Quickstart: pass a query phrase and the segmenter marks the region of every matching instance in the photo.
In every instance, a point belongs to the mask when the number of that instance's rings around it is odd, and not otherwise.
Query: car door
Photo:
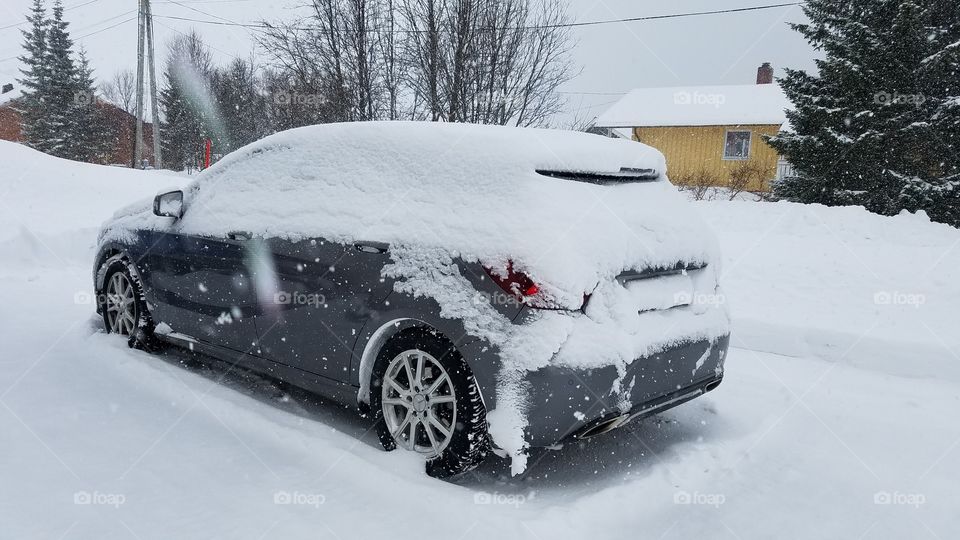
[[[268,241],[277,287],[274,306],[261,308],[255,319],[260,338],[260,354],[269,359],[341,382],[349,382],[353,347],[363,326],[386,299],[392,286],[380,277],[380,271],[388,259],[384,245],[346,245],[317,238],[298,242],[276,239]]]
[[[224,238],[182,234],[175,232],[142,231],[140,245],[150,246],[139,259],[138,266],[142,272],[153,317],[157,324],[165,323],[174,331],[204,342],[240,352],[248,352],[255,349],[257,338],[253,315],[256,310],[256,304],[247,263],[245,240],[242,236],[232,235]]]

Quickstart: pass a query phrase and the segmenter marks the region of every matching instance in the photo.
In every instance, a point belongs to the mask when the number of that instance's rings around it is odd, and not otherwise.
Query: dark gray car
[[[400,292],[385,267],[395,261],[390,245],[377,238],[343,243],[319,236],[291,240],[243,231],[221,234],[186,234],[173,225],[188,212],[205,212],[204,207],[186,205],[182,190],[158,195],[149,213],[169,220],[170,227],[130,227],[125,235],[108,235],[102,239],[93,271],[99,311],[109,332],[127,336],[131,345],[151,350],[168,345],[183,347],[268,375],[357,408],[377,418],[380,438],[386,450],[401,447],[425,455],[429,474],[442,477],[461,473],[477,465],[494,446],[488,436],[487,412],[497,408],[501,356],[490,340],[471,334],[465,321],[442,313],[442,305],[432,297]],[[587,439],[699,396],[720,385],[728,338],[723,336],[682,341],[626,365],[585,369],[553,364],[523,374],[528,395],[524,436],[529,446],[542,447],[574,439]],[[484,298],[514,325],[525,325],[540,310],[527,300],[537,286],[522,272],[498,273],[478,263],[454,258],[453,265],[478,297]],[[624,287],[677,276],[692,276],[712,270],[703,262],[681,261],[675,265],[623,271],[616,280]],[[640,182],[652,179],[632,170],[618,175],[568,175],[563,181],[592,182]],[[693,300],[680,298],[660,309],[687,309]],[[578,312],[582,314],[592,301],[586,296]]]

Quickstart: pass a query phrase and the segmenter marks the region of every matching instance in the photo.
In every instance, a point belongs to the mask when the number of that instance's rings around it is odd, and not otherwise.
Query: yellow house
[[[669,178],[676,184],[707,184],[725,187],[742,178],[747,191],[769,191],[771,181],[788,167],[763,137],[777,134],[786,122],[785,111],[791,106],[780,87],[774,83],[752,85],[656,88],[636,88],[599,116],[594,127],[613,136],[629,137],[658,149],[666,156]]]

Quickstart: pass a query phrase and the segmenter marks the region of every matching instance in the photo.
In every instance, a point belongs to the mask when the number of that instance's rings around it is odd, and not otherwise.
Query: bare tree
[[[415,31],[408,50],[414,89],[420,100],[434,105],[430,107],[432,119],[500,124],[541,125],[563,105],[556,89],[573,75],[569,59],[573,39],[565,26],[567,15],[561,0],[405,0],[405,18],[408,27]]]
[[[376,43],[381,61],[382,84],[387,97],[387,119],[396,120],[400,118],[399,104],[402,82],[401,78],[402,69],[399,57],[399,48],[402,42],[398,43],[397,37],[400,31],[397,19],[398,8],[395,0],[382,0],[378,12],[380,16],[378,21]]]
[[[136,106],[136,75],[132,69],[121,69],[116,72],[111,80],[103,86],[102,90],[105,98],[118,107],[128,113],[134,114]]]
[[[259,42],[271,57],[272,69],[299,81],[306,81],[327,96],[336,120],[396,119],[402,117],[440,121],[527,125],[543,125],[563,104],[556,89],[573,75],[569,59],[572,44],[563,0],[309,0],[310,14],[296,21],[270,24]]]
[[[414,118],[424,118],[435,121],[442,119],[443,110],[440,86],[441,74],[441,29],[447,8],[447,0],[402,0],[401,8],[407,33],[407,39],[404,44],[404,56],[407,69],[406,80],[410,87],[413,95],[412,114]]]

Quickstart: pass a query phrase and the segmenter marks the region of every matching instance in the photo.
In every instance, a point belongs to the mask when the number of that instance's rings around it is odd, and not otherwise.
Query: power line
[[[591,21],[525,26],[516,27],[513,29],[524,30],[532,30],[582,27],[635,22],[715,15],[739,13],[774,9],[802,5],[802,2],[786,3],[740,8],[683,13],[636,17]],[[204,20],[178,16],[164,15],[154,15],[155,17],[168,19],[223,26],[232,26],[256,29],[270,29],[275,27],[268,24],[260,23],[238,23],[225,20],[219,21]],[[394,33],[422,33],[426,30],[395,30]],[[305,27],[290,27],[296,30],[316,30],[315,28]],[[207,15],[217,18],[223,19],[213,15]],[[180,2],[171,2],[177,4]]]
[[[99,2],[101,0],[88,0],[87,2],[64,8],[64,12],[70,11],[76,9],[95,3]],[[30,21],[24,21],[17,23],[11,24],[6,26],[0,27],[0,30],[3,30],[22,26]]]
[[[115,28],[124,24],[133,21],[138,17],[134,16],[109,26],[93,32],[76,37],[75,40],[78,40],[86,38],[106,31]]]
[[[234,54],[215,47],[208,43],[204,43],[204,46],[210,49],[234,58],[238,60],[246,60]],[[157,24],[180,35],[184,37],[190,37],[189,35],[174,27],[163,23],[159,21],[153,21]],[[154,15],[155,18],[160,16]]]
[[[220,16],[209,13],[176,0],[168,0],[168,2],[201,14],[206,16],[215,18],[228,23],[235,24],[240,24],[233,21]]]
[[[84,26],[79,28],[72,29],[72,31],[78,32],[90,29],[101,25],[102,24],[121,18],[131,14],[137,13],[136,9],[125,12],[89,25]]]
[[[109,26],[80,36],[72,37],[75,42],[86,38],[112,29],[137,19],[137,16],[134,16]],[[89,28],[117,18],[126,14],[121,14],[121,15],[108,18],[93,25],[86,27]],[[19,54],[14,56],[0,59],[0,62],[4,62],[18,59],[20,56]]]

